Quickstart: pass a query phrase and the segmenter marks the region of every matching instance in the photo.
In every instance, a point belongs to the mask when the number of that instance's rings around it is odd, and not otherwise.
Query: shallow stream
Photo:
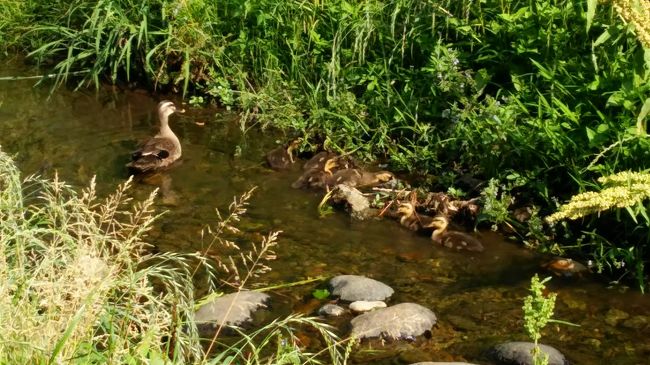
[[[321,193],[291,189],[290,185],[300,174],[299,167],[289,172],[274,172],[263,165],[263,154],[275,146],[275,138],[254,128],[243,136],[234,113],[190,108],[185,115],[172,117],[171,125],[182,140],[183,162],[166,174],[158,209],[167,211],[152,234],[152,242],[161,250],[195,251],[204,247],[199,234],[204,224],[216,221],[215,208],[225,211],[233,198],[257,185],[249,210],[241,225],[245,231],[266,233],[281,229],[277,260],[272,263],[273,270],[263,279],[272,284],[302,280],[309,277],[354,274],[369,276],[393,287],[396,291],[390,303],[412,301],[432,309],[440,319],[430,339],[423,338],[413,343],[393,344],[391,353],[371,351],[355,358],[357,363],[399,364],[425,360],[489,362],[482,357],[482,351],[498,342],[526,339],[523,328],[521,307],[531,276],[537,273],[547,276],[539,265],[547,260],[492,232],[481,232],[481,238],[486,250],[482,253],[457,253],[433,246],[428,238],[400,228],[394,220],[355,222],[341,211],[320,219],[317,209]],[[40,173],[50,177],[56,170],[61,179],[75,186],[85,186],[95,173],[100,190],[109,191],[126,179],[125,164],[137,143],[156,132],[157,120],[154,110],[159,99],[137,91],[122,92],[109,88],[74,92],[61,89],[50,96],[48,87],[32,88],[33,81],[0,81],[0,146],[14,156],[23,174]],[[607,287],[601,279],[554,278],[548,288],[558,294],[555,317],[581,326],[550,325],[545,330],[542,342],[556,347],[577,364],[650,364],[650,296],[643,296],[633,290]],[[299,311],[310,313],[320,304],[308,299],[311,293],[321,282],[277,291],[282,312]],[[6,61],[1,76],[29,75],[37,72]],[[154,187],[140,183],[135,191],[145,197]]]

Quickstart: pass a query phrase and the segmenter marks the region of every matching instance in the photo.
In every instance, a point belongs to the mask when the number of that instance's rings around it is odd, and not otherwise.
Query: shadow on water
[[[358,274],[369,276],[389,284],[397,291],[390,302],[414,301],[435,310],[440,320],[431,338],[397,346],[399,355],[363,355],[356,360],[361,363],[402,363],[429,360],[475,360],[483,363],[482,350],[499,341],[524,340],[521,306],[531,275],[542,272],[539,266],[544,259],[507,241],[494,232],[481,232],[486,249],[482,254],[457,253],[433,246],[428,238],[402,229],[393,221],[356,222],[339,212],[320,219],[316,207],[322,196],[316,192],[292,190],[289,185],[300,175],[299,167],[281,174],[263,167],[262,156],[274,146],[274,138],[254,129],[244,136],[240,134],[235,114],[208,110],[190,110],[186,115],[172,117],[171,125],[180,137],[184,154],[183,161],[155,182],[162,188],[159,208],[170,210],[160,220],[152,236],[153,243],[161,250],[192,251],[201,249],[200,231],[205,224],[215,220],[215,208],[225,210],[233,198],[254,187],[258,187],[242,225],[247,232],[282,230],[277,260],[266,280],[271,283],[288,282],[321,275]],[[116,92],[109,87],[98,92],[58,91],[48,98],[48,90],[32,88],[29,82],[2,82],[0,86],[0,143],[4,150],[13,154],[23,174],[40,173],[50,177],[56,170],[62,179],[74,185],[83,186],[96,174],[99,190],[110,191],[127,177],[124,165],[139,142],[156,131],[157,121],[154,109],[158,101],[140,92]],[[556,346],[578,364],[614,363],[619,364],[642,364],[650,357],[650,343],[646,340],[650,335],[650,299],[634,292],[623,293],[590,279],[572,280],[558,278],[551,282],[550,289],[559,293],[555,317],[581,325],[577,328],[550,324],[544,334],[544,342]],[[311,292],[318,284],[311,286],[279,290],[284,311],[304,309]],[[136,192],[145,197],[154,187],[138,184]],[[26,71],[9,64],[5,72],[15,75]]]

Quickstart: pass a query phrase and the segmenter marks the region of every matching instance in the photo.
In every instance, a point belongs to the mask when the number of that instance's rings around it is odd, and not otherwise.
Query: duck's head
[[[323,168],[323,171],[330,175],[332,175],[332,169],[333,169],[339,166],[336,156],[335,158],[331,158],[326,161]]]
[[[303,140],[303,139],[299,137],[293,140],[286,145],[286,151],[289,156],[292,163],[294,162],[293,157],[293,151],[294,151],[299,147]]]
[[[299,147],[302,142],[303,142],[303,138],[299,137],[289,142],[289,144],[287,146],[288,149],[294,150]]]
[[[442,215],[438,215],[438,216],[433,217],[431,224],[432,227],[435,227],[439,229],[445,230],[449,224],[449,220],[446,216]]]
[[[410,217],[410,216],[414,215],[415,211],[414,205],[409,202],[405,202],[407,203],[401,203],[398,207],[398,211],[397,209],[398,214],[403,215],[401,216],[406,216]]]
[[[176,113],[182,113],[185,111],[182,109],[177,108],[173,102],[168,100],[164,100],[159,103],[157,109],[158,109],[158,113],[162,121],[163,118],[168,118],[171,114]]]
[[[383,183],[393,180],[395,178],[394,174],[388,171],[380,171],[375,173],[375,176],[378,182]]]

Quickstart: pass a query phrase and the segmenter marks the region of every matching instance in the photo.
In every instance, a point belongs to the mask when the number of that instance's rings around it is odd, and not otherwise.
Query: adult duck
[[[166,100],[159,103],[157,108],[160,126],[159,132],[152,138],[141,145],[139,149],[132,154],[132,161],[126,165],[130,172],[136,174],[150,172],[162,169],[167,167],[180,158],[182,154],[182,148],[179,140],[169,126],[169,116],[174,113],[182,113],[185,111],[177,108],[173,102]]]

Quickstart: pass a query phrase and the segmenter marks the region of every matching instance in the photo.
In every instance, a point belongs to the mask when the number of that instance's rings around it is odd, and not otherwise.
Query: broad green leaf
[[[607,132],[609,129],[609,125],[604,123],[600,124],[599,124],[596,130],[597,130],[597,133],[600,134]]]

